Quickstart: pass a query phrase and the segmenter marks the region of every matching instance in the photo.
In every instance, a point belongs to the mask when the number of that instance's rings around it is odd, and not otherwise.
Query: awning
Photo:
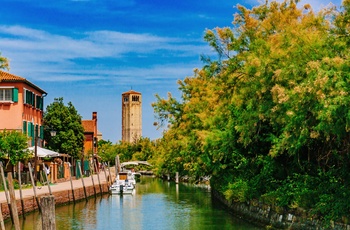
[[[47,149],[37,146],[37,157],[58,157],[60,154],[57,152]],[[31,146],[33,147],[29,147],[28,150],[32,152],[34,157],[35,153],[35,146]]]

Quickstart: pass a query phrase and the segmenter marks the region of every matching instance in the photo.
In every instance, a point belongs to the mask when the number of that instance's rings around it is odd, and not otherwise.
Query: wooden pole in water
[[[106,173],[106,168],[104,164],[103,169],[104,173],[107,184],[107,188],[109,185],[109,180]]]
[[[73,185],[72,178],[71,168],[71,164],[69,162],[69,167],[70,181],[72,193],[73,199],[74,204],[75,202],[75,197]]]
[[[97,164],[96,159],[94,159],[94,163],[95,167],[97,170],[98,183],[99,183],[100,193],[102,196],[102,187],[100,181],[99,172],[99,168],[97,168]]]
[[[13,224],[13,216],[11,206],[10,199],[7,187],[5,176],[3,168],[3,164],[0,160],[0,167],[2,179],[4,186],[5,194],[9,210],[10,214],[10,216]]]
[[[42,210],[43,211],[41,217],[42,215],[42,230],[56,230],[55,213],[55,203],[54,196],[50,195],[51,196],[45,196],[41,198]]]
[[[83,185],[84,193],[86,201],[88,201],[87,196],[86,188],[84,182],[83,176],[82,173],[81,166],[82,165],[78,164],[79,171],[81,176],[81,180]]]
[[[50,196],[51,194],[52,196],[52,192],[50,187],[50,183],[47,176],[46,167],[44,163],[42,163],[43,167],[43,169],[45,169],[44,173],[45,175],[46,180],[48,187]]]
[[[93,173],[91,173],[91,178],[93,186],[94,194],[96,198],[96,190],[93,177]]]
[[[25,218],[25,213],[24,204],[22,190],[21,172],[21,162],[19,162],[18,165],[18,176],[19,184],[20,198],[21,202],[22,214],[24,220]]]
[[[33,174],[32,170],[33,170],[31,166],[30,161],[28,164],[29,172],[33,188],[34,195],[36,200],[39,212],[41,213],[41,210],[40,203],[37,196],[36,191],[36,186],[34,182]]]
[[[112,185],[113,181],[112,180],[111,173],[110,164],[108,161],[108,169],[109,173],[110,185]]]
[[[0,224],[1,230],[5,230],[4,219],[3,218],[1,206],[0,204]]]
[[[16,199],[15,194],[13,182],[12,175],[11,171],[10,173],[9,171],[7,179],[8,178],[9,189],[10,199],[12,211],[13,221],[15,229],[16,230],[20,230],[20,225],[18,215]]]

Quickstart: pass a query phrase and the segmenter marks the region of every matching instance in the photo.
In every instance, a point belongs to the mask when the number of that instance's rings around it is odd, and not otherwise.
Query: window
[[[139,101],[139,96],[132,96],[132,101]]]
[[[124,102],[128,102],[128,97],[126,95],[124,98]]]
[[[18,89],[16,88],[0,88],[0,101],[13,102],[18,102]]]

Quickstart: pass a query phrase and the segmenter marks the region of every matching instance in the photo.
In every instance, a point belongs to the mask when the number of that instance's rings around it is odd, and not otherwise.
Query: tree
[[[47,144],[48,148],[61,153],[65,153],[69,154],[76,159],[80,159],[82,157],[82,153],[84,142],[84,131],[81,120],[83,120],[71,102],[69,102],[67,106],[63,103],[63,98],[55,98],[53,103],[47,106],[43,119],[45,126],[44,139]],[[56,131],[56,136],[51,137],[50,133],[51,129]]]
[[[350,155],[350,102],[349,65],[350,41],[349,37],[350,25],[350,0],[345,0],[341,9],[330,7],[315,13],[307,3],[303,8],[296,7],[300,0],[286,0],[282,2],[270,1],[251,9],[238,5],[232,28],[218,28],[207,31],[204,38],[218,54],[218,60],[214,61],[204,57],[206,65],[201,69],[195,71],[194,76],[179,82],[182,98],[180,102],[171,97],[164,99],[157,97],[157,101],[153,106],[161,122],[167,121],[171,124],[157,145],[157,149],[153,160],[159,173],[168,170],[173,174],[176,170],[198,176],[202,171],[212,175],[211,184],[230,200],[245,201],[253,198],[267,201],[285,207],[312,208],[315,213],[325,215],[327,220],[336,220],[341,217],[348,216],[350,189],[349,181]]]
[[[0,54],[0,69],[7,69],[8,71],[9,67],[9,62],[7,58],[1,56],[1,51]]]
[[[16,131],[11,131],[3,130],[0,134],[0,158],[4,159],[8,159],[9,161],[12,165],[16,165],[19,161],[23,161],[30,158],[31,154],[25,149],[28,147],[27,143],[28,139],[26,135],[20,132]]]

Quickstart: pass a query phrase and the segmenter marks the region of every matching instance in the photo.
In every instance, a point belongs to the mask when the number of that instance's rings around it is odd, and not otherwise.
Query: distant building
[[[132,142],[138,139],[142,136],[142,97],[141,93],[131,90],[122,94],[122,141],[128,142]]]
[[[92,120],[82,120],[82,125],[84,129],[84,138],[85,136],[84,143],[84,155],[87,155],[88,153],[95,154],[97,153],[97,146],[98,138],[97,140],[98,135],[97,124],[97,112],[93,112],[92,115]]]
[[[43,133],[44,129],[43,124],[43,116],[44,98],[47,94],[46,92],[26,79],[9,73],[4,71],[0,70],[0,131],[5,130],[16,130],[27,134],[30,139],[28,145],[33,147],[35,144],[35,136],[39,137],[43,140]],[[41,147],[41,141],[37,143]]]

